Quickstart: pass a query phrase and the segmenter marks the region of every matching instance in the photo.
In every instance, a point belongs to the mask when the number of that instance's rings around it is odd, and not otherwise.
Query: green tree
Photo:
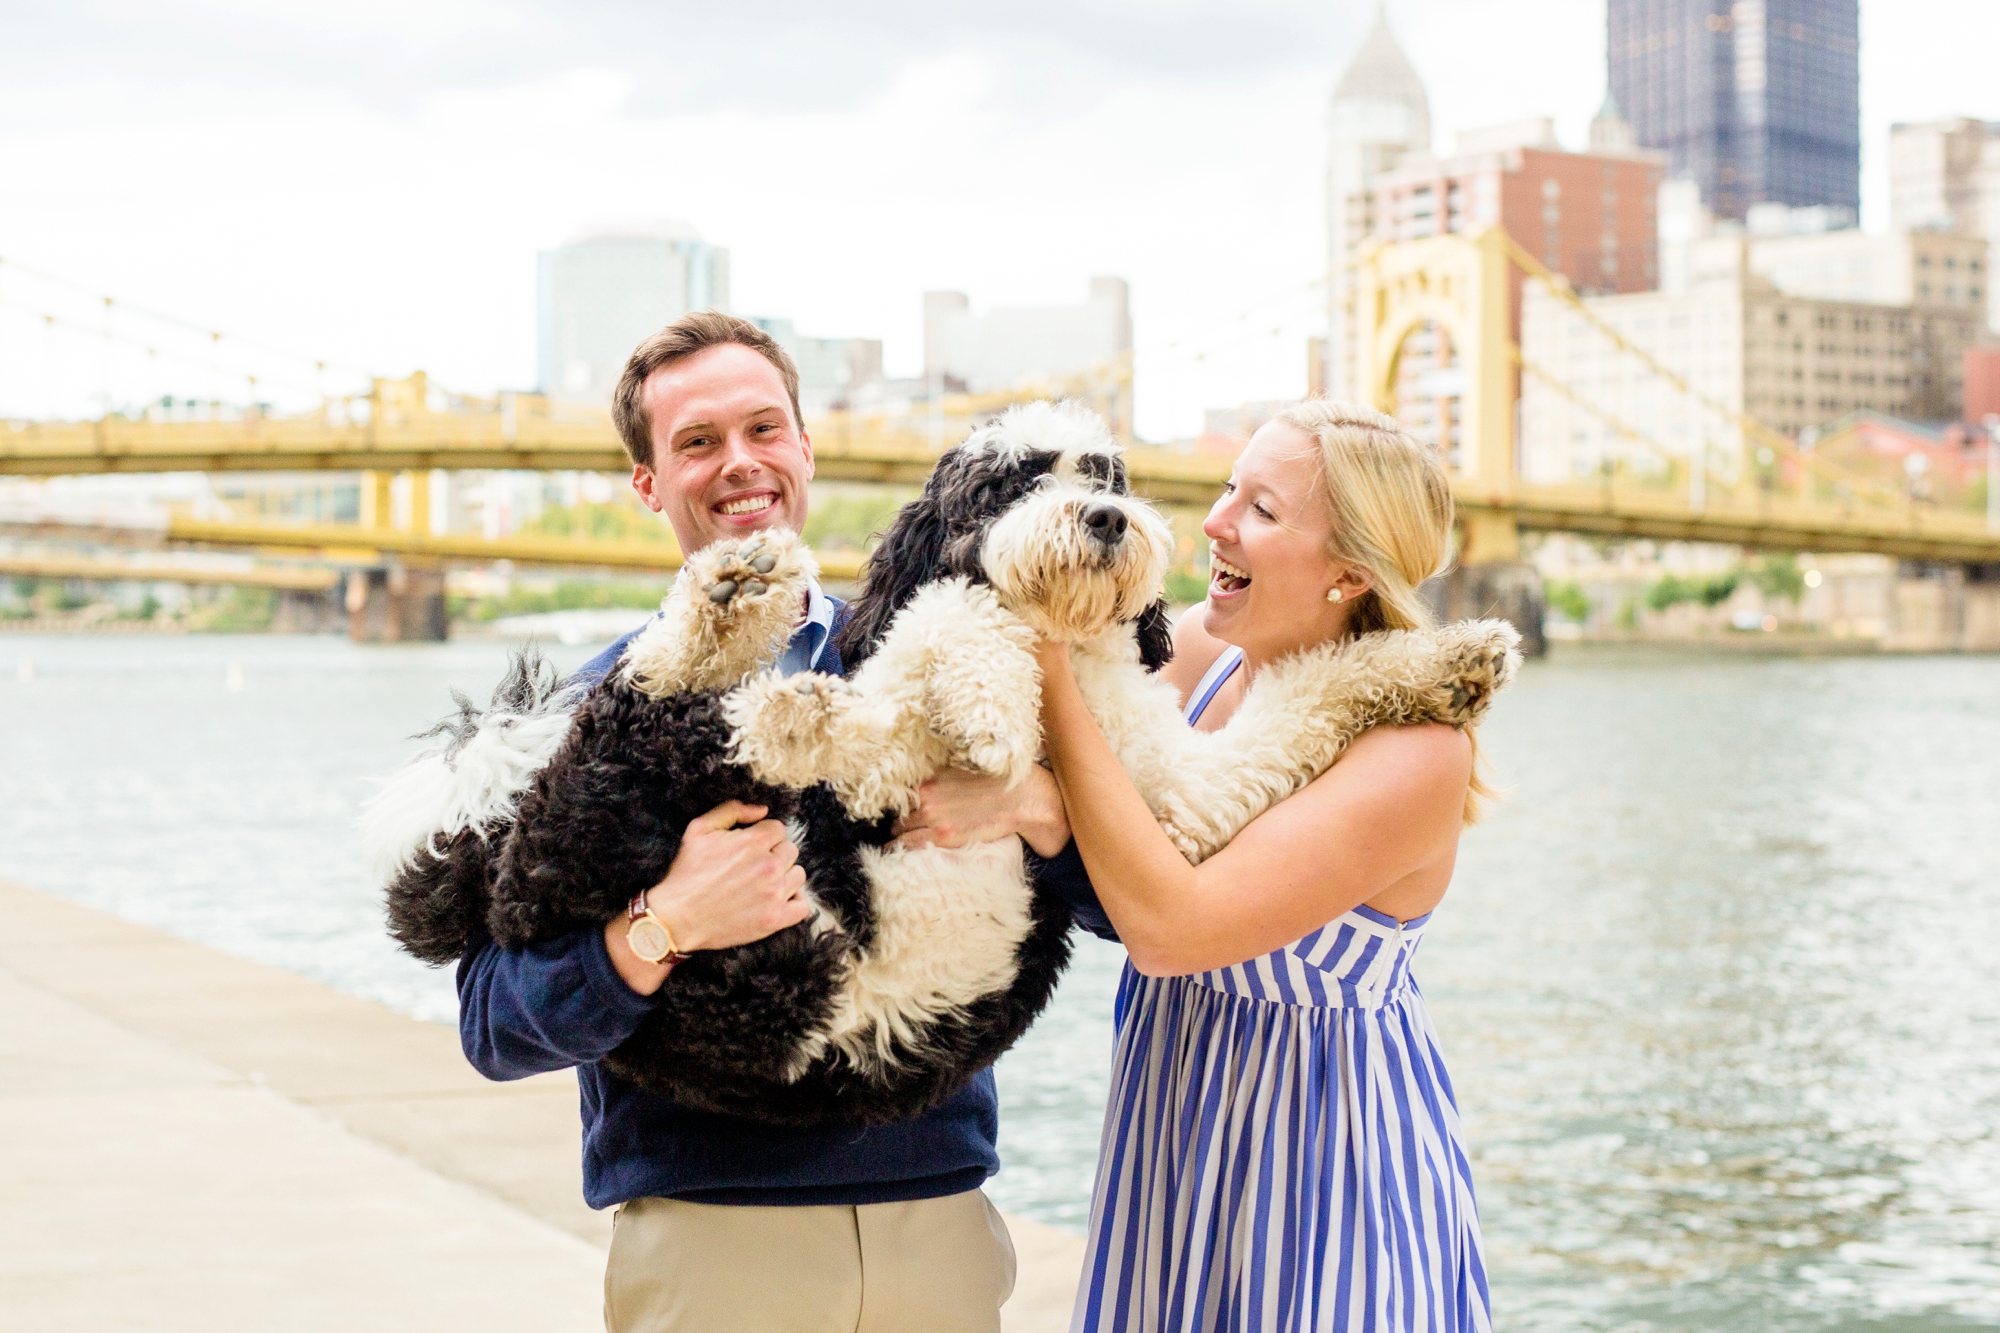
[[[1699,602],[1706,607],[1714,607],[1728,600],[1740,585],[1742,574],[1738,569],[1704,577],[1682,577],[1672,574],[1664,575],[1647,589],[1645,599],[1647,606],[1656,611],[1663,611],[1682,602]]]
[[[1728,600],[1736,592],[1742,578],[1738,571],[1733,570],[1725,573],[1711,576],[1698,582],[1697,597],[1705,607],[1714,607]]]
[[[803,533],[807,544],[817,550],[871,550],[880,536],[890,527],[902,506],[918,492],[902,488],[879,488],[866,491],[821,493],[813,495]]]
[[[1746,564],[1744,570],[1749,578],[1765,595],[1797,602],[1802,595],[1805,587],[1804,576],[1795,556],[1788,554],[1762,556]]]
[[[1167,570],[1164,580],[1164,595],[1169,602],[1175,604],[1192,604],[1205,601],[1209,580],[1207,571],[1190,563],[1176,566]]]
[[[1662,612],[1679,603],[1694,600],[1695,595],[1691,582],[1673,574],[1665,574],[1647,588],[1644,599],[1647,607],[1657,612]]]
[[[269,631],[275,615],[276,593],[269,589],[226,586],[216,598],[189,619],[189,628],[199,631],[223,633],[251,633]]]
[[[1581,625],[1588,621],[1593,604],[1578,582],[1571,580],[1556,580],[1544,584],[1544,600],[1546,607],[1570,622]]]

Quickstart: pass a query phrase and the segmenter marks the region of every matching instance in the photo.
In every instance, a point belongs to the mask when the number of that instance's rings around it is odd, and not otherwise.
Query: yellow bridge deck
[[[606,420],[564,420],[490,413],[425,413],[403,424],[333,425],[313,418],[174,423],[110,420],[84,423],[0,425],[0,475],[46,476],[120,472],[323,470],[378,471],[492,469],[622,471],[630,467]],[[1944,562],[2000,562],[2000,536],[1977,515],[1917,504],[1807,502],[1769,491],[1715,489],[1699,510],[1675,493],[1642,487],[1505,485],[1462,479],[1454,484],[1459,509],[1469,515],[1505,516],[1522,529],[1736,544],[1772,550],[1863,552]],[[258,526],[175,521],[167,535],[173,540],[214,545],[323,550],[338,559],[385,552],[452,562],[509,559],[522,563],[657,569],[677,567],[679,554],[666,545],[520,538],[499,541],[368,528]],[[936,462],[924,430],[905,421],[840,417],[815,423],[812,431],[817,476],[830,480],[918,484]],[[1159,502],[1206,506],[1230,471],[1225,458],[1136,448],[1126,455],[1135,490]],[[851,578],[854,562],[828,555],[828,575]]]

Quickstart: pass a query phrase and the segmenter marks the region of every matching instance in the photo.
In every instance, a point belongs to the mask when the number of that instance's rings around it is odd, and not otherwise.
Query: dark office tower
[[[1609,91],[1642,145],[1668,155],[1668,175],[1698,181],[1705,205],[1717,216],[1741,219],[1751,205],[1762,202],[1843,207],[1859,212],[1858,0],[1607,0]]]

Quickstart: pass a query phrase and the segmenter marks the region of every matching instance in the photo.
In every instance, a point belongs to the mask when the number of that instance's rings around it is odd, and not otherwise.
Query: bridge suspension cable
[[[0,294],[0,306],[31,315],[46,326],[69,329],[83,337],[130,347],[143,352],[149,357],[178,361],[225,378],[245,380],[253,392],[258,385],[277,384],[324,394],[324,385],[280,376],[247,372],[232,372],[218,361],[205,359],[193,353],[177,350],[157,342],[79,319],[57,314]]]
[[[1580,298],[1569,283],[1549,269],[1510,236],[1501,233],[1511,262],[1568,306],[1623,354],[1630,356],[1685,397],[1732,423],[1746,435],[1837,486],[1874,493],[1876,497],[1899,503],[1906,497],[1877,479],[1850,470],[1801,447],[1788,436],[1694,387],[1688,380],[1633,343]],[[1574,404],[1608,422],[1610,418],[1577,397],[1567,386],[1559,386],[1547,372],[1537,371],[1536,376]],[[1635,434],[1631,438],[1649,444],[1645,437]],[[1513,347],[1512,352],[1518,361],[1521,349]]]
[[[5,256],[0,256],[0,270],[12,269],[36,280],[86,298],[108,310],[115,309],[208,339],[215,346],[227,344],[309,365],[320,371],[333,371],[367,380],[375,377],[371,371],[333,359],[316,356],[263,340],[228,333],[203,323],[122,300],[78,281]]]

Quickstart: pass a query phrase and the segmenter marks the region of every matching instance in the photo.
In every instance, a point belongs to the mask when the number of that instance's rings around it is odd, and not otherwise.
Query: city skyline
[[[736,309],[791,320],[809,335],[881,337],[890,373],[913,373],[921,361],[921,291],[963,289],[981,306],[1062,303],[1095,272],[1131,281],[1141,433],[1153,438],[1195,433],[1202,409],[1303,391],[1305,336],[1320,331],[1327,98],[1373,15],[1373,5],[1188,6],[1148,24],[1118,6],[1023,8],[1009,15],[949,20],[892,5],[864,6],[835,31],[802,10],[785,18],[777,44],[752,39],[773,17],[668,12],[622,40],[604,10],[435,11],[415,18],[378,6],[317,23],[240,3],[199,12],[174,32],[129,5],[12,20],[17,38],[0,58],[0,257],[38,264],[140,304],[389,375],[420,367],[454,388],[526,387],[534,383],[534,254],[601,220],[684,218],[733,254]],[[1519,115],[1554,115],[1564,144],[1576,147],[1605,87],[1603,5],[1550,2],[1529,22],[1460,0],[1405,0],[1388,14],[1431,94],[1435,148],[1461,130]],[[1980,6],[1933,3],[1862,14],[1865,222],[1878,230],[1885,217],[1888,122],[2000,112],[1975,97],[1979,27],[2000,22]],[[708,73],[751,51],[768,73],[725,88]],[[1964,39],[1927,53],[1903,35],[1946,27]],[[23,292],[0,268],[0,301]]]

